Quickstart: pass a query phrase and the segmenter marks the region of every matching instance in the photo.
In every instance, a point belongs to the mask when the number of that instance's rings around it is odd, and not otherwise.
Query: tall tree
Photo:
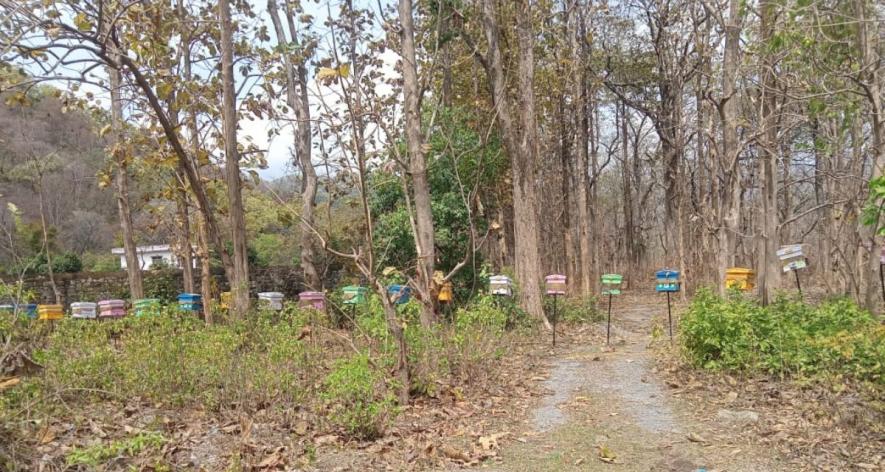
[[[422,131],[421,103],[422,88],[419,82],[412,0],[399,0],[399,14],[404,98],[405,132],[408,151],[408,172],[411,182],[415,212],[415,227],[414,236],[416,245],[418,274],[418,291],[422,299],[422,324],[428,326],[436,320],[433,296],[435,292],[433,276],[434,276],[435,254],[434,229],[429,186],[427,176],[424,135]]]
[[[233,27],[229,0],[220,0],[218,4],[221,33],[222,102],[223,139],[225,159],[225,172],[228,196],[229,216],[233,249],[232,277],[230,281],[235,313],[243,317],[250,307],[249,290],[249,271],[247,255],[245,216],[242,198],[239,153],[237,138],[237,116],[235,78],[233,69],[234,59]]]

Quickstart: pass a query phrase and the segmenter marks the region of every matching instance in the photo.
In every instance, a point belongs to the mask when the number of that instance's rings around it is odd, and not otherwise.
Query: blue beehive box
[[[38,305],[36,304],[21,304],[17,306],[17,310],[20,316],[25,316],[31,319],[37,319]]]
[[[409,302],[411,289],[407,286],[395,284],[388,286],[388,295],[390,299],[394,304],[399,305]]]
[[[656,272],[656,285],[655,287],[657,292],[678,292],[680,288],[679,275],[679,271],[668,269],[663,269]]]
[[[183,311],[194,312],[202,312],[202,303],[200,294],[190,293],[183,293],[178,295],[178,299],[179,309]]]

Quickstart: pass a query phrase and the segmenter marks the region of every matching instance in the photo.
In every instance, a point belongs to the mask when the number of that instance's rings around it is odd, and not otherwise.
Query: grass
[[[92,468],[96,468],[116,458],[129,458],[137,456],[145,452],[158,450],[166,443],[166,439],[162,434],[154,432],[146,432],[137,434],[131,437],[105,443],[101,443],[86,447],[72,449],[66,456],[66,463],[70,466],[84,466]]]

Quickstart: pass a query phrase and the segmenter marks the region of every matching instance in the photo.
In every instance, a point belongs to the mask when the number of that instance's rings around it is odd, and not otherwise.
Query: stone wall
[[[130,298],[126,271],[115,272],[88,272],[56,274],[55,278],[64,305],[79,301],[94,301],[113,298],[128,299]],[[287,299],[296,299],[297,294],[302,290],[302,279],[300,269],[292,267],[269,267],[271,268],[251,269],[250,274],[250,289],[253,298],[257,298],[257,292],[273,291],[283,293]],[[143,271],[145,293],[146,297],[174,300],[183,290],[182,272],[177,270]],[[54,295],[47,275],[25,277],[24,282],[25,290],[32,290],[37,293],[36,303],[50,303],[54,301]],[[229,285],[222,271],[213,272],[214,282],[219,291],[229,290]],[[200,292],[200,274],[195,274],[195,291]],[[0,279],[7,283],[14,283],[17,279],[5,276]]]

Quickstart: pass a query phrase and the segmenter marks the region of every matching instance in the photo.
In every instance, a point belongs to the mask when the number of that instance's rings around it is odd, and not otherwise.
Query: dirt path
[[[599,345],[574,345],[557,353],[544,384],[549,393],[528,416],[524,429],[502,449],[496,462],[482,466],[485,470],[517,471],[610,470],[635,471],[768,471],[786,470],[769,453],[732,439],[741,421],[754,421],[740,417],[727,420],[698,417],[690,405],[668,392],[669,388],[657,375],[649,347],[653,316],[666,316],[666,305],[624,299],[616,301],[613,309],[612,350]]]

